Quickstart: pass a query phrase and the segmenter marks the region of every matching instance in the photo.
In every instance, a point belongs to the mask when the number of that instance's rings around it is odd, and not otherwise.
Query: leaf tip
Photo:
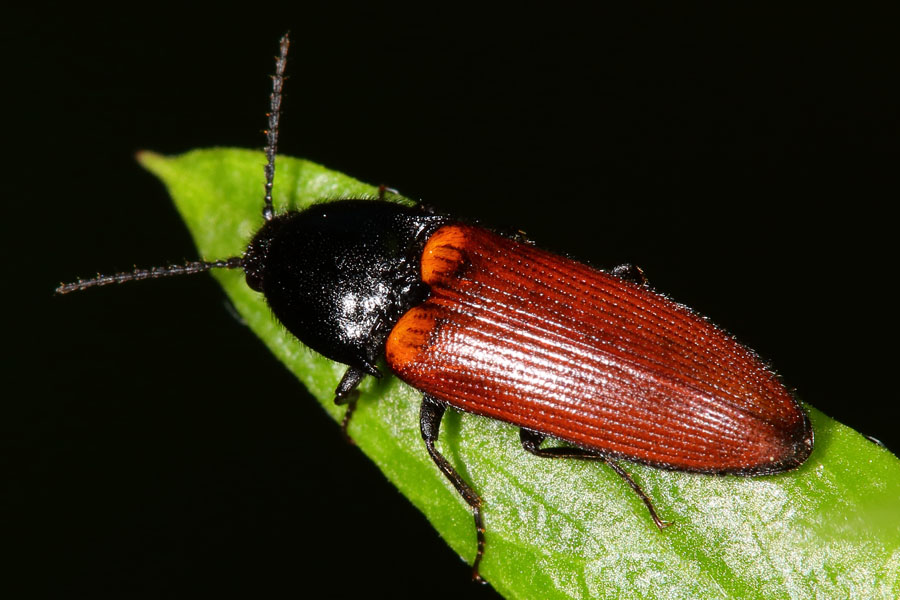
[[[157,176],[161,176],[168,159],[164,156],[155,152],[146,150],[139,150],[135,155],[135,159],[143,168]]]

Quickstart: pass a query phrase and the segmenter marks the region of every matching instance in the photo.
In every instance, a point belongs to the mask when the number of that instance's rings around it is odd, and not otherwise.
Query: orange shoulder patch
[[[461,225],[447,225],[437,230],[429,239],[424,249],[421,261],[421,268],[422,280],[429,285],[451,278],[467,265],[466,248],[471,242],[468,227]]]
[[[437,326],[436,314],[424,304],[409,310],[401,317],[390,333],[385,346],[385,354],[388,365],[396,372],[403,373],[410,365],[414,364],[427,345]]]

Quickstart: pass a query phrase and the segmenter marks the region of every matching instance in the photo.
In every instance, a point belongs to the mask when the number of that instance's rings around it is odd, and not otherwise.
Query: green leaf
[[[641,502],[615,474],[601,464],[576,461],[549,461],[531,456],[520,448],[516,428],[499,422],[449,411],[444,421],[439,448],[484,498],[487,545],[481,572],[499,592],[511,598],[900,598],[900,461],[891,453],[810,407],[817,447],[806,464],[792,473],[754,478],[691,475],[628,464],[628,468],[673,526],[658,532]],[[368,377],[349,431],[359,446],[425,515],[452,548],[471,563],[475,551],[474,524],[467,506],[429,459],[418,431],[419,393],[388,376],[379,382]],[[240,255],[260,224],[263,154],[241,149],[198,150],[172,159],[143,152],[140,162],[165,182],[197,244],[201,258],[214,259]],[[275,322],[262,296],[247,289],[241,272],[219,271],[215,274],[249,326],[307,387],[336,421],[344,412],[331,401],[344,368],[304,348]],[[279,157],[275,189],[276,212],[302,208],[322,199],[376,196],[377,189],[307,161]]]

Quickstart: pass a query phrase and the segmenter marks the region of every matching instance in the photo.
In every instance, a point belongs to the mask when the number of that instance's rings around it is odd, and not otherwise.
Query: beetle
[[[645,493],[618,461],[623,460],[676,471],[753,476],[785,472],[803,464],[814,448],[814,433],[806,412],[784,383],[754,352],[697,313],[650,288],[640,268],[623,264],[607,272],[541,249],[528,242],[424,207],[395,204],[381,199],[346,198],[276,215],[272,202],[282,90],[289,42],[287,34],[281,39],[268,118],[263,215],[265,221],[242,256],[99,276],[58,286],[57,295],[113,283],[205,272],[215,268],[242,269],[248,286],[263,295],[276,318],[297,339],[323,356],[348,366],[335,391],[335,403],[348,405],[342,425],[345,432],[358,396],[356,389],[365,376],[380,377],[379,363],[422,393],[419,428],[429,456],[472,509],[478,549],[471,569],[476,580],[485,550],[483,500],[434,446],[447,407],[518,426],[523,449],[540,457],[601,460],[622,478],[642,500],[658,529],[668,526]],[[542,448],[547,437],[566,442],[567,446]]]

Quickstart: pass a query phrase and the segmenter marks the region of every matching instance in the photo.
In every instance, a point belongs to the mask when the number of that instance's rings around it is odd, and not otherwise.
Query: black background
[[[48,10],[10,19],[9,44],[7,148],[19,157],[8,174],[5,244],[8,394],[4,394],[5,499],[16,536],[4,536],[16,558],[11,570],[32,596],[79,591],[98,596],[186,597],[201,592],[287,593],[303,596],[493,597],[493,590],[468,583],[468,569],[362,455],[342,442],[338,430],[277,361],[227,312],[223,295],[208,276],[140,284],[53,299],[53,285],[83,275],[195,258],[192,243],[160,184],[132,160],[139,148],[170,154],[212,145],[260,147],[277,38],[289,28],[293,35],[281,149],[490,225],[520,227],[543,246],[607,267],[630,261],[643,267],[653,286],[712,318],[767,358],[808,403],[896,450],[894,247],[898,122],[896,14],[824,9],[760,9],[747,12],[632,10],[599,14],[524,11],[490,16],[478,11],[386,14],[349,8],[322,12],[296,4],[284,11],[270,5],[192,15],[136,4],[116,12]]]

